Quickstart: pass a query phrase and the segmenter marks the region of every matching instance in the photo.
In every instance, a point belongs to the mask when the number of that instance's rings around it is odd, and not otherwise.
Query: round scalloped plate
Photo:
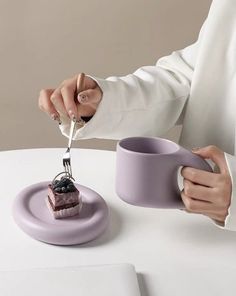
[[[22,190],[16,197],[13,206],[13,216],[16,223],[23,231],[33,238],[46,243],[58,245],[75,245],[85,243],[95,239],[103,233],[108,224],[108,208],[103,198],[96,192],[84,186],[78,184],[74,184],[80,192],[82,197],[82,201],[83,205],[80,213],[73,217],[62,219],[54,219],[46,205],[45,199],[47,195],[47,187],[50,181],[34,184]]]

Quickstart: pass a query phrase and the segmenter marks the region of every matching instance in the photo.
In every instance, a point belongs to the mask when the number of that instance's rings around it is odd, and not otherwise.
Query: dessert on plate
[[[70,175],[66,174],[60,178],[60,180],[56,179],[60,174],[56,176],[52,183],[48,185],[48,195],[46,201],[48,207],[51,213],[55,219],[60,219],[77,215],[80,211],[82,206],[81,194],[74,184],[72,180],[73,179]]]

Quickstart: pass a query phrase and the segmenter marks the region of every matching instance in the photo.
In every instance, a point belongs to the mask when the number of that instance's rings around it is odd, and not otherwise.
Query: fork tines
[[[67,148],[66,152],[63,157],[63,165],[66,173],[70,176],[72,176],[72,171],[70,157],[70,150],[71,149]]]

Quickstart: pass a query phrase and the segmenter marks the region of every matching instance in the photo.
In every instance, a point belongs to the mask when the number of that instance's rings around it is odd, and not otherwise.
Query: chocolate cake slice
[[[60,180],[56,180],[52,182],[53,183],[48,185],[48,195],[46,199],[47,206],[55,219],[60,219],[73,216],[79,214],[82,204],[79,190],[75,186],[70,178],[64,177],[63,176]]]

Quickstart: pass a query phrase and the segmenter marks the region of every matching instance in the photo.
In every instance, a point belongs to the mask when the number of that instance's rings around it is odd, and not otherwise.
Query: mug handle
[[[180,166],[186,166],[198,169],[203,170],[210,172],[213,172],[213,170],[206,160],[201,157],[182,147],[181,146],[179,150],[176,154],[176,157],[177,171]],[[176,176],[176,185],[178,188],[178,176]]]

